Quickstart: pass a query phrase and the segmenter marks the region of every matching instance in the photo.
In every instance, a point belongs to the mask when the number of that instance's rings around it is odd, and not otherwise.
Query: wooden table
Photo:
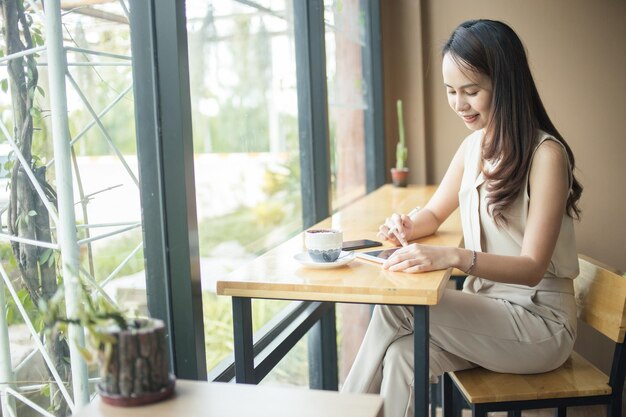
[[[352,303],[414,305],[415,375],[415,416],[426,417],[428,412],[429,369],[428,364],[429,306],[437,304],[442,296],[451,270],[436,271],[419,274],[408,274],[384,270],[377,264],[357,258],[344,267],[324,270],[309,269],[300,265],[292,256],[304,250],[304,237],[301,233],[230,274],[226,279],[217,282],[217,294],[233,296],[235,347],[235,360],[238,371],[237,382],[251,382],[251,380],[241,380],[239,370],[248,370],[253,369],[250,303],[250,298],[323,301]],[[344,230],[344,240],[368,239],[381,240],[375,236],[379,225],[393,212],[406,213],[415,207],[425,205],[435,190],[435,186],[396,188],[386,185],[351,204],[314,227],[337,228]],[[461,243],[462,235],[458,213],[454,213],[440,228],[437,234],[418,240],[422,243],[456,247]]]
[[[97,398],[91,403],[74,414],[75,417],[167,417],[173,416],[190,417],[316,417],[320,416],[339,417],[351,416],[358,417],[383,417],[382,399],[376,395],[360,394],[345,395],[334,392],[293,388],[257,386],[199,381],[177,380],[175,393],[172,398],[158,403],[136,407],[116,407],[105,404]]]

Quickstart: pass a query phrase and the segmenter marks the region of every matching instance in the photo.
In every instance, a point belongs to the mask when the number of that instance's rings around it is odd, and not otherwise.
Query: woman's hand
[[[458,255],[454,248],[413,243],[397,250],[390,258],[383,263],[383,268],[392,271],[400,271],[410,273],[415,273],[435,270],[446,269],[458,263]]]
[[[405,244],[412,234],[413,229],[415,225],[411,218],[408,215],[396,213],[386,219],[384,223],[379,228],[377,236],[381,238],[389,241],[398,246]]]

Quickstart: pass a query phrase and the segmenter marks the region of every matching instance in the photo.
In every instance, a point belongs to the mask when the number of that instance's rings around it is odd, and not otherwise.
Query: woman
[[[398,245],[436,232],[441,223],[460,206],[465,249],[411,244],[402,247],[382,266],[388,270],[414,273],[456,266],[468,274],[462,291],[447,290],[438,305],[430,308],[430,379],[449,371],[481,366],[498,372],[533,373],[549,371],[561,365],[571,353],[576,335],[576,312],[572,280],[579,274],[573,223],[580,213],[577,203],[583,189],[573,175],[574,157],[569,147],[551,122],[538,95],[521,41],[509,26],[497,21],[478,20],[465,22],[456,28],[443,48],[442,72],[450,106],[472,132],[461,144],[436,192],[425,207],[409,216],[394,214],[380,227],[379,235]],[[376,306],[360,351],[342,389],[347,392],[380,392],[385,398],[385,415],[389,417],[413,415],[413,310],[400,306]]]

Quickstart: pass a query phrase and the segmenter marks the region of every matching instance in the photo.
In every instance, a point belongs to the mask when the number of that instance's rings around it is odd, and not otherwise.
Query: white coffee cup
[[[334,229],[310,229],[305,232],[305,245],[310,258],[316,262],[332,262],[336,261],[340,254],[342,249],[343,239],[343,235],[342,231]]]

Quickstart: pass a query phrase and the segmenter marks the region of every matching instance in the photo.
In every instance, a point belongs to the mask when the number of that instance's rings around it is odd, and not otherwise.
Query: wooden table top
[[[246,416],[267,417],[315,417],[319,416],[338,417],[350,416],[357,417],[383,417],[382,397],[370,394],[340,394],[336,392],[294,388],[222,383],[212,383],[200,381],[177,380],[174,397],[164,401],[148,405],[135,407],[116,407],[105,404],[98,398],[75,414],[74,417],[163,417],[167,416],[202,417],[242,417]]]
[[[239,268],[217,283],[217,293],[222,295],[259,298],[367,303],[374,304],[435,305],[442,295],[451,270],[412,274],[385,271],[379,264],[357,258],[345,266],[333,269],[313,269],[303,266],[294,259],[294,255],[304,251],[304,233],[296,236]],[[336,228],[344,231],[344,240],[371,239],[381,241],[376,235],[379,226],[392,212],[407,213],[416,206],[424,206],[435,191],[436,186],[411,186],[407,188],[398,188],[386,185],[354,202],[313,227],[318,228]],[[417,240],[421,243],[445,246],[457,246],[463,241],[458,210],[442,225],[436,234]],[[384,242],[384,248],[392,247],[390,243]],[[378,249],[372,248],[359,251]]]

